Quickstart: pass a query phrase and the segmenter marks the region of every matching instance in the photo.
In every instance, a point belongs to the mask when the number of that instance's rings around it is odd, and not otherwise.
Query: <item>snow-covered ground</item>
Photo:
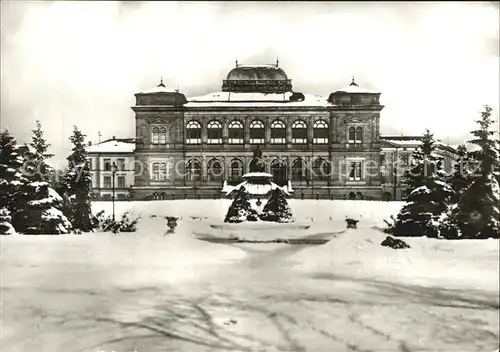
[[[396,214],[402,204],[395,202],[290,200],[295,223],[268,226],[264,223],[230,225],[221,223],[231,201],[224,200],[180,201],[116,202],[117,217],[127,210],[141,216],[137,233],[48,236],[1,236],[2,351],[117,351],[315,351],[495,351],[499,343],[499,241],[444,241],[422,238],[404,238],[413,248],[396,251],[379,245],[386,236],[380,230],[391,214]],[[257,239],[302,238],[322,238],[331,240],[326,244],[311,246],[280,244],[215,244],[198,239],[212,236]],[[178,216],[180,220],[175,234],[165,235],[164,216]],[[345,217],[360,219],[357,229],[346,230]],[[111,211],[111,202],[95,202],[93,209]]]

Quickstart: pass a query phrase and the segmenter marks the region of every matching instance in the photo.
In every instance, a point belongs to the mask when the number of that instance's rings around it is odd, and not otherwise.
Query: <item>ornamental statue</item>
[[[251,160],[250,165],[250,172],[265,172],[265,165],[262,159],[262,152],[259,147],[258,144],[255,150],[254,150],[252,162]]]

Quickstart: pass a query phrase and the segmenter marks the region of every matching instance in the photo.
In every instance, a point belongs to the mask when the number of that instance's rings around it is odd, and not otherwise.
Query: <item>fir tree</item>
[[[262,212],[260,215],[261,220],[267,221],[280,222],[292,222],[292,214],[291,209],[288,204],[285,194],[280,188],[275,188],[271,193],[270,197],[268,201],[264,207]]]
[[[23,169],[24,159],[21,155],[19,148],[15,139],[7,130],[0,132],[0,209],[2,212],[2,218],[0,221],[4,224],[4,228],[8,227],[7,223],[11,223],[11,214],[16,211],[17,199],[19,190],[26,181],[22,172]]]
[[[471,182],[472,176],[469,153],[465,145],[459,145],[457,148],[457,158],[454,166],[454,170],[450,176],[448,182],[453,189],[455,193],[451,200],[455,203],[458,202],[460,197],[463,192]]]
[[[69,138],[73,145],[72,152],[68,159],[68,171],[64,178],[64,184],[63,188],[65,193],[65,199],[70,200],[72,204],[67,204],[64,208],[65,213],[73,224],[73,228],[85,232],[92,231],[94,227],[91,206],[91,176],[85,148],[85,135],[74,125],[73,135]]]
[[[13,216],[13,222],[14,226],[18,232],[28,234],[61,234],[68,233],[72,226],[62,212],[62,197],[50,187],[49,183],[53,169],[48,165],[46,160],[53,156],[47,152],[50,145],[44,139],[40,122],[37,120],[37,128],[33,131],[31,147],[26,154],[27,161],[24,168],[25,174],[27,181],[21,187],[16,198],[17,204],[17,209]]]
[[[418,150],[413,153],[413,166],[411,170],[406,173],[406,180],[409,187],[410,193],[407,199],[407,204],[402,208],[397,217],[394,230],[395,236],[418,236],[439,237],[439,225],[444,215],[448,212],[451,198],[454,192],[450,186],[444,182],[447,176],[443,169],[443,158],[433,153],[435,141],[432,134],[427,130],[422,140],[422,144]]]
[[[499,238],[500,230],[499,193],[500,193],[498,180],[499,158],[499,140],[494,138],[495,132],[491,131],[491,126],[494,122],[491,117],[491,107],[485,106],[481,119],[476,121],[480,127],[470,132],[474,137],[469,143],[479,146],[479,149],[470,153],[473,158],[479,162],[478,172],[474,175],[472,183],[468,186],[461,196],[457,206],[451,215],[450,222],[458,228],[457,237],[462,238],[488,238],[490,237]]]
[[[257,212],[251,207],[249,194],[243,185],[237,192],[233,201],[229,208],[225,218],[224,222],[234,223],[238,223],[246,221],[257,221]]]
[[[5,208],[0,208],[0,235],[9,235],[14,234],[16,233],[11,223],[11,219],[10,212],[7,208],[3,207]]]

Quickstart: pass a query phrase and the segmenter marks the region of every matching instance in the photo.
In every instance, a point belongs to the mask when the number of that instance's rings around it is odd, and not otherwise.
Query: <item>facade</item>
[[[381,168],[381,172],[382,200],[403,200],[408,196],[407,187],[402,176],[404,175],[405,171],[410,170],[412,161],[412,154],[422,144],[422,136],[381,136],[381,158],[380,162]],[[435,144],[435,153],[443,158],[443,164],[444,170],[448,173],[452,173],[456,158],[456,150],[452,147],[437,141]]]
[[[94,199],[111,200],[113,195],[113,181],[114,185],[115,199],[120,200],[125,200],[130,199],[130,190],[134,183],[134,158],[135,140],[130,138],[128,139],[118,139],[114,137],[113,138],[94,145],[91,144],[86,148],[90,164],[92,181],[93,195]],[[116,166],[114,173],[113,166]]]
[[[257,148],[262,152],[265,172],[273,175],[272,182],[286,189],[291,198],[316,199],[372,199],[399,200],[405,197],[405,187],[395,171],[394,161],[398,161],[398,169],[410,166],[412,152],[420,145],[421,137],[380,136],[380,116],[384,106],[380,104],[380,93],[361,88],[354,80],[346,87],[334,90],[327,98],[293,91],[292,81],[278,65],[241,65],[237,64],[222,82],[221,91],[191,98],[161,83],[151,90],[135,94],[136,102],[133,108],[136,124],[135,139],[112,139],[87,148],[92,161],[92,175],[95,198],[111,199],[113,177],[110,164],[126,165],[116,173],[115,191],[118,199],[181,199],[222,198],[228,194],[227,190],[243,182],[243,175],[250,171],[250,163]],[[451,171],[454,149],[437,143],[439,153],[445,157],[445,168]]]
[[[275,65],[236,65],[223,81],[221,91],[188,99],[179,91],[167,88],[162,82],[154,89],[136,94],[136,105],[132,107],[136,118],[135,180],[132,192],[134,199],[144,199],[163,194],[170,198],[221,198],[224,183],[235,185],[241,182],[243,174],[248,172],[254,149],[259,146],[263,153],[267,172],[273,174],[273,182],[284,186],[290,181],[293,190],[292,197],[301,198],[341,199],[351,197],[381,199],[381,185],[379,167],[381,144],[379,136],[380,114],[383,108],[379,101],[380,93],[361,88],[353,81],[346,87],[334,90],[327,98],[293,91],[292,81],[277,64]]]

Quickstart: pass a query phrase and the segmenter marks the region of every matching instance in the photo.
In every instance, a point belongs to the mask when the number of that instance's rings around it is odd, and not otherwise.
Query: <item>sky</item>
[[[281,67],[292,80],[294,91],[328,96],[332,92],[349,84],[353,75],[360,86],[380,91],[384,108],[381,114],[381,134],[421,134],[428,128],[445,143],[458,144],[469,138],[484,104],[492,105],[494,117],[498,118],[500,77],[499,42],[499,2],[141,2],[1,1],[1,129],[7,128],[21,143],[28,142],[36,120],[40,120],[55,157],[53,163],[63,165],[71,147],[69,140],[74,125],[78,126],[90,141],[97,142],[100,131],[102,140],[113,137],[135,137],[135,120],[131,107],[135,102],[134,94],[156,86],[162,76],[167,87],[177,88],[188,97],[219,91],[223,80],[238,60],[242,64],[272,64],[279,57]]]

